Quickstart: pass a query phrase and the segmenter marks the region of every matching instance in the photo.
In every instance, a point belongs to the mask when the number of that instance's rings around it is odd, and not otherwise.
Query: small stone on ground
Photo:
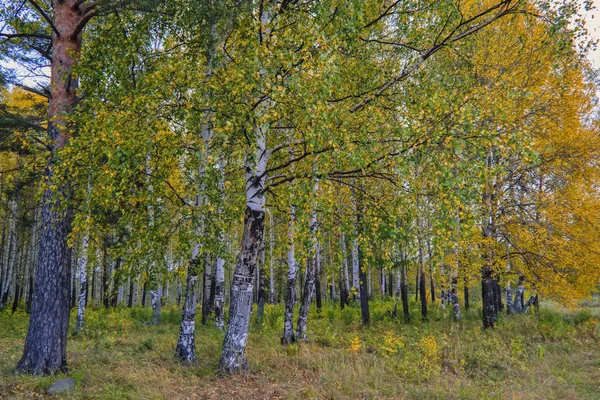
[[[62,379],[55,382],[47,389],[46,393],[52,395],[57,394],[61,394],[71,392],[75,388],[76,382],[74,379]]]

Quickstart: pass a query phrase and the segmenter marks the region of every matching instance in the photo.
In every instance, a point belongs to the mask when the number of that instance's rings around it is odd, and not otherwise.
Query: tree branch
[[[60,37],[60,33],[54,24],[52,20],[40,6],[33,0],[28,0],[32,5],[50,26],[59,38]]]

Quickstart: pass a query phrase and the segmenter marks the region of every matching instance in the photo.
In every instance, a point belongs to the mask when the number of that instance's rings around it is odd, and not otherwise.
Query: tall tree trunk
[[[159,325],[161,318],[161,289],[159,284],[155,282],[153,285],[154,286],[150,291],[152,311],[152,321],[151,321],[153,325]]]
[[[269,295],[269,303],[273,304],[277,303],[277,293],[275,285],[275,273],[274,264],[275,262],[273,253],[275,244],[274,232],[273,219],[272,214],[269,214],[269,232],[270,236],[269,245]]]
[[[284,330],[282,339],[281,340],[282,344],[290,344],[295,342],[295,338],[293,328],[293,317],[296,294],[297,265],[295,258],[294,226],[295,220],[295,207],[291,204],[288,225],[288,246],[287,263],[288,267],[287,284],[285,303]]]
[[[9,293],[13,284],[15,269],[18,263],[17,252],[19,239],[17,223],[19,203],[17,194],[9,203],[10,222],[7,234],[7,245],[5,248],[5,255],[4,259],[7,266],[2,286],[0,286],[0,310],[4,309],[8,302]]]
[[[147,280],[145,280],[142,289],[142,307],[144,308],[146,307],[147,291]]]
[[[202,317],[201,321],[204,326],[212,310],[213,303],[211,301],[211,296],[213,276],[212,267],[209,257],[205,257],[205,265],[203,277],[202,307]]]
[[[224,305],[224,285],[225,277],[224,264],[224,260],[221,256],[217,255],[216,259],[215,270],[214,298],[215,320],[215,327],[219,329],[224,329],[224,313],[223,309]]]
[[[464,285],[463,289],[464,305],[466,311],[468,311],[470,307],[469,290],[469,284],[468,279],[466,276],[464,279]]]
[[[89,225],[88,227],[82,241],[81,251],[81,255],[78,261],[78,265],[80,284],[80,291],[78,299],[78,304],[76,320],[76,332],[80,332],[83,326],[87,292],[87,268],[89,240]]]
[[[315,278],[319,254],[319,246],[317,234],[318,228],[318,221],[316,200],[314,200],[313,211],[311,221],[310,231],[312,244],[312,250],[306,271],[306,278],[302,300],[297,323],[297,340],[307,340],[306,328],[309,310],[315,286]],[[313,194],[316,197],[318,193],[318,179],[315,179]]]
[[[315,276],[315,293],[316,301],[317,313],[322,313],[322,296],[321,289],[322,291],[321,282],[321,248],[317,242],[316,262],[315,267],[316,267]]]
[[[257,311],[256,322],[261,323],[263,319],[264,315],[264,309],[266,301],[265,280],[265,250],[263,245],[260,252],[259,261],[258,276]]]
[[[362,191],[358,191],[356,194],[356,222],[357,238],[355,240],[357,264],[359,265],[359,280],[360,296],[361,312],[362,324],[365,326],[370,324],[370,317],[367,275],[367,267],[364,263],[362,246],[358,245],[358,240],[361,239],[363,230],[362,222],[363,212],[363,204]]]
[[[77,79],[71,73],[81,51],[81,32],[87,22],[94,14],[95,4],[77,0],[64,0],[53,3],[54,19],[54,30],[52,37],[51,71],[48,134],[52,146],[51,153],[45,173],[45,181],[49,184],[43,195],[42,206],[42,228],[37,270],[32,301],[32,311],[24,348],[23,355],[16,367],[19,373],[48,374],[61,370],[65,372],[67,363],[66,346],[69,318],[70,253],[67,243],[67,239],[71,229],[72,218],[71,211],[62,207],[61,197],[69,199],[70,193],[69,182],[61,182],[56,189],[52,186],[56,156],[73,133],[65,116],[72,112],[76,104]]]
[[[185,298],[182,313],[182,320],[180,326],[180,331],[177,345],[175,353],[176,358],[185,363],[196,363],[195,344],[195,316],[197,300],[197,278],[200,265],[200,260],[198,256],[198,247],[196,246],[191,259],[188,265]]]
[[[484,329],[494,328],[496,321],[496,311],[495,282],[492,276],[491,269],[487,268],[483,269],[482,284],[482,292],[483,314],[483,325]]]
[[[362,294],[359,290],[359,276],[360,272],[359,271],[362,266],[361,266],[359,262],[358,251],[358,239],[355,238],[352,243],[351,253],[352,265],[352,282],[353,292],[359,292],[359,296]],[[353,297],[356,298],[356,296]]]
[[[415,302],[418,302],[420,290],[420,275],[419,277],[420,272],[420,268],[416,268],[416,272],[415,291]]]
[[[406,321],[410,320],[410,314],[408,296],[408,288],[407,265],[408,262],[406,254],[402,251],[402,268],[400,284],[400,289],[403,308],[403,314]]]
[[[517,314],[518,313],[522,313],[524,308],[524,287],[522,283],[524,278],[520,275],[517,288],[515,295],[514,308]]]
[[[254,152],[247,155],[246,164],[246,202],[242,243],[231,285],[231,295],[229,317],[229,321],[226,331],[219,366],[220,372],[228,374],[239,373],[247,369],[247,360],[245,354],[252,306],[253,288],[253,280],[259,260],[259,255],[263,241],[265,221],[265,174],[269,154],[266,148],[266,136],[267,126],[255,124],[254,135],[255,146]],[[263,102],[257,106],[257,120],[261,117],[266,106]],[[268,23],[268,16],[261,15],[261,27]]]
[[[460,215],[457,211],[457,215],[455,216],[456,242],[453,250],[454,256],[454,268],[452,272],[451,281],[451,290],[450,299],[453,308],[454,318],[457,321],[461,319],[460,309],[458,295],[458,276],[460,268],[459,248],[460,228]]]
[[[127,306],[128,308],[132,308],[133,307],[134,289],[134,281],[133,277],[130,277],[129,280],[129,288]]]
[[[433,268],[433,262],[430,239],[429,236],[426,240],[428,255],[429,268],[430,278],[431,303],[435,303],[435,286]]]

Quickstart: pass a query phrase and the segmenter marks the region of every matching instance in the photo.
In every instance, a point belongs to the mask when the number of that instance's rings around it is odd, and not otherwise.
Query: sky
[[[584,12],[584,17],[586,22],[586,26],[591,36],[595,39],[600,39],[600,0],[593,0],[593,3],[596,9],[592,11],[588,12]],[[598,47],[595,51],[590,53],[589,58],[596,68],[600,68],[600,43]],[[583,0],[578,0],[582,3],[583,3]]]

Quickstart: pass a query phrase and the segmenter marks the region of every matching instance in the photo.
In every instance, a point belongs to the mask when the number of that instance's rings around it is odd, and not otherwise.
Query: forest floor
[[[252,325],[247,353],[252,371],[242,376],[220,377],[217,369],[223,334],[209,325],[197,327],[196,348],[199,361],[195,366],[183,366],[173,358],[179,327],[180,311],[175,307],[165,307],[160,326],[148,325],[152,314],[148,308],[86,310],[86,329],[82,335],[70,335],[68,346],[70,376],[77,381],[76,391],[67,398],[124,399],[235,399],[239,398],[268,399],[284,398],[363,399],[396,398],[431,399],[600,399],[600,336],[597,307],[568,311],[543,306],[540,315],[501,316],[496,329],[482,332],[478,310],[467,312],[460,323],[452,322],[450,311],[431,306],[429,322],[422,322],[415,302],[411,322],[391,318],[392,301],[373,301],[371,305],[372,325],[368,328],[361,328],[359,306],[351,306],[340,312],[338,304],[326,303],[321,314],[311,311],[308,326],[311,344],[282,346],[280,342],[283,320],[283,305],[267,305],[263,323]],[[28,321],[27,315],[22,311],[12,315],[8,312],[0,313],[0,399],[48,397],[44,391],[61,376],[37,377],[15,375],[14,366],[21,355]]]

